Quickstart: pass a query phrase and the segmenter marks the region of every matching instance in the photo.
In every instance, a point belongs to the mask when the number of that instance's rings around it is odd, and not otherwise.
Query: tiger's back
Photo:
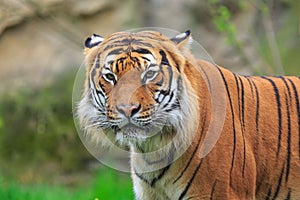
[[[255,180],[255,194],[257,199],[294,199],[300,196],[300,134],[300,105],[299,101],[300,83],[299,77],[286,77],[288,76],[272,77],[239,76],[229,72],[224,72],[220,71],[223,79],[227,94],[228,102],[228,117],[231,123],[224,125],[231,127],[232,131],[221,133],[232,134],[233,139],[232,142],[233,147],[231,159],[232,164],[230,168],[231,173],[230,178],[233,182],[237,177],[232,177],[240,174],[236,184],[241,183],[248,169],[253,172],[248,173],[250,179]]]

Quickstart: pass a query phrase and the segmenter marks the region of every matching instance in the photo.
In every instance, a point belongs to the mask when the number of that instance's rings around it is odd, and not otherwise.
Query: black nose
[[[141,104],[137,105],[135,104],[127,105],[121,104],[117,106],[116,107],[117,111],[121,114],[122,114],[127,117],[131,117],[135,114],[138,113],[141,108]]]

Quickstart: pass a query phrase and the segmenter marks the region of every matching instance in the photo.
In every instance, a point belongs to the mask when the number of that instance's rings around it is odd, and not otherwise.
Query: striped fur
[[[285,76],[275,77],[240,76],[220,67],[202,60],[196,60],[185,46],[190,38],[190,32],[186,32],[170,39],[157,32],[146,31],[137,33],[116,33],[106,38],[96,35],[86,41],[86,59],[87,75],[84,95],[78,107],[78,116],[82,128],[102,145],[110,147],[112,143],[132,152],[131,161],[135,198],[141,200],[154,199],[231,199],[300,199],[300,77]],[[209,74],[212,69],[217,71],[226,95],[226,108],[225,121],[220,137],[211,152],[202,159],[199,154],[210,123],[215,119],[211,119],[212,104],[210,99],[209,84],[212,78]],[[146,154],[160,149],[167,146],[164,150],[156,154]],[[183,154],[179,153],[182,147],[187,149]],[[146,153],[138,157],[136,153]]]

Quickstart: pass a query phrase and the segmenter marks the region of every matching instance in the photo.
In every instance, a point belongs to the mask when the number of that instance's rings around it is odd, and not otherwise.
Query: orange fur
[[[182,86],[177,82],[178,86],[183,87],[185,91],[180,91],[183,103],[181,109],[187,109],[177,116],[185,126],[181,129],[177,127],[163,128],[159,136],[154,136],[139,142],[139,131],[130,140],[124,142],[116,142],[114,133],[109,128],[104,130],[110,140],[126,149],[129,145],[132,152],[149,152],[154,151],[164,146],[177,135],[182,135],[172,142],[172,146],[160,153],[166,158],[171,159],[171,164],[163,160],[164,167],[148,172],[142,171],[156,158],[156,154],[142,157],[132,154],[131,160],[132,174],[136,199],[266,199],[295,199],[300,198],[300,112],[300,77],[262,77],[237,75],[223,68],[202,60],[197,61],[185,46],[190,37],[189,32],[171,40],[157,32],[140,32],[135,34],[125,33],[116,33],[103,40],[100,44],[85,50],[86,54],[87,77],[85,92],[78,109],[78,114],[82,127],[87,127],[93,123],[91,114],[92,106],[88,105],[91,92],[91,81],[96,90],[103,90],[107,98],[105,114],[110,120],[119,118],[118,105],[133,105],[129,113],[140,105],[138,116],[151,119],[152,114],[156,112],[155,90],[166,90],[180,78],[182,82]],[[225,95],[226,112],[224,124],[220,137],[211,152],[203,158],[199,157],[210,123],[216,119],[211,118],[213,106],[209,87],[213,87],[213,80],[217,77],[222,81],[222,89]],[[154,56],[156,64],[162,66],[161,71],[151,80],[141,85],[140,77],[145,77],[147,63],[143,57],[147,54],[133,51],[140,48],[146,49]],[[102,78],[101,69],[105,64],[105,60],[115,49],[119,49],[120,53],[114,57],[111,65],[112,71],[117,78],[110,77],[112,81]],[[177,155],[177,150],[187,144],[187,150],[181,155]],[[97,128],[86,128],[89,134],[97,135]],[[211,77],[214,69],[217,76]],[[161,86],[154,84],[162,80]],[[101,143],[104,138],[97,138]],[[168,86],[170,80],[175,82]],[[125,132],[118,134],[123,137]],[[129,98],[125,95],[130,93]],[[169,69],[166,62],[170,65]],[[167,71],[171,68],[172,72]]]

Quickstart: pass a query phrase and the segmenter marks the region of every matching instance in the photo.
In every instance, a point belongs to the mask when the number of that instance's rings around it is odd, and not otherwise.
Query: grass
[[[94,179],[89,183],[87,183],[83,186],[77,186],[73,188],[68,187],[59,185],[30,185],[28,184],[24,185],[14,182],[10,181],[8,182],[3,179],[3,177],[0,177],[0,199],[3,200],[103,200],[128,200],[133,199],[132,185],[129,176],[112,170],[106,167],[105,170],[101,170],[97,172]]]

